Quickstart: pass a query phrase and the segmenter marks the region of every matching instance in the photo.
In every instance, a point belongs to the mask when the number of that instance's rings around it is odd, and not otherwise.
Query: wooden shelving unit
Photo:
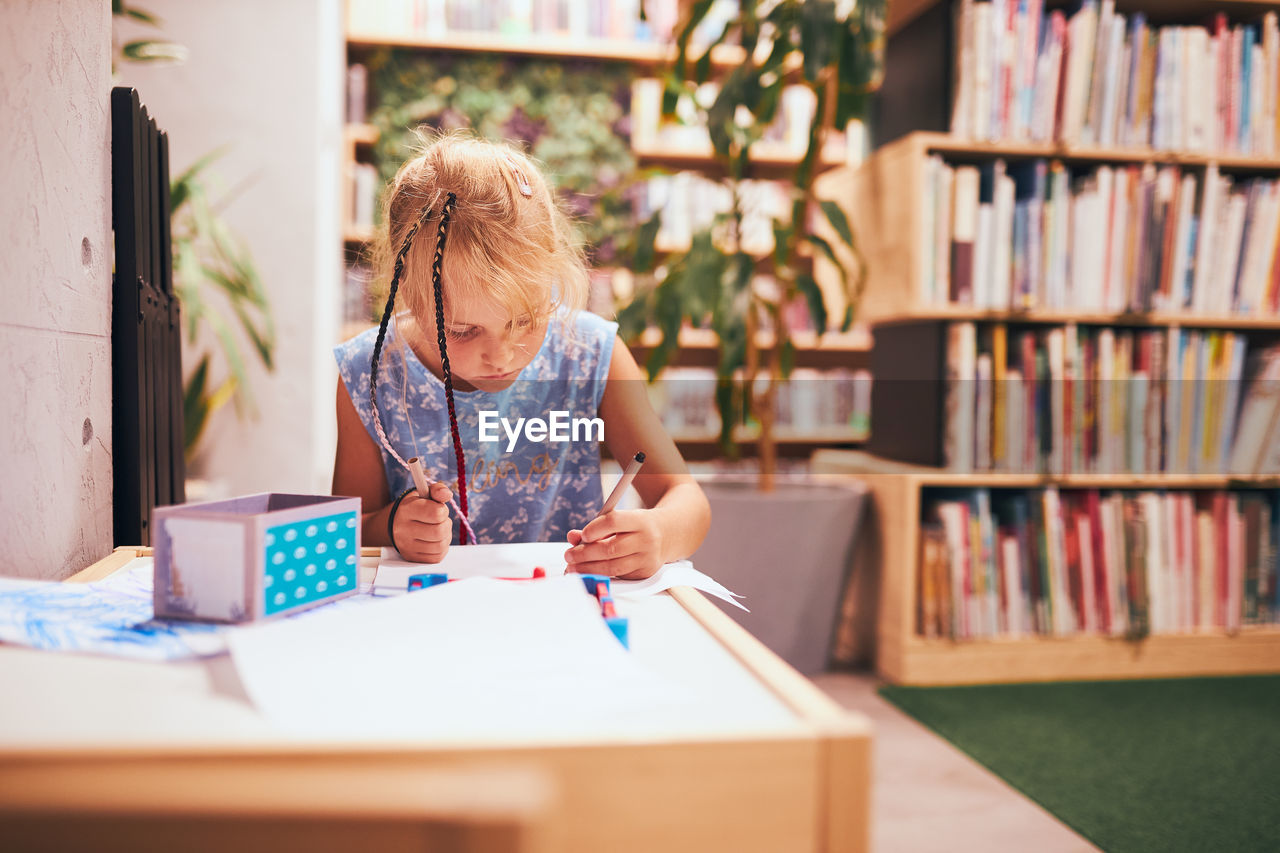
[[[1138,640],[1091,636],[973,639],[962,640],[928,639],[916,634],[917,590],[922,494],[930,488],[1031,488],[1055,485],[1065,488],[1185,489],[1252,488],[1280,488],[1278,478],[1234,478],[1206,475],[1158,475],[1142,477],[1103,475],[1048,476],[1003,474],[964,474],[888,461],[859,451],[818,450],[813,457],[813,470],[819,475],[856,475],[870,487],[873,497],[872,522],[876,533],[861,544],[859,568],[878,571],[879,593],[874,643],[876,668],[883,677],[902,684],[949,684],[1263,673],[1280,671],[1280,627],[1247,627],[1232,635],[1224,631],[1154,635]],[[844,626],[844,643],[853,643],[852,626]]]
[[[646,69],[658,69],[676,57],[674,48],[661,44],[602,38],[575,38],[534,33],[520,36],[481,32],[452,32],[440,37],[393,34],[348,30],[347,46],[357,48],[394,47],[434,52],[481,53],[571,61],[575,60],[620,62]],[[713,67],[726,70],[740,65],[746,55],[740,46],[720,45],[713,49],[712,60]]]
[[[922,513],[926,499],[946,490],[989,489],[1209,490],[1280,489],[1280,477],[1242,477],[1212,474],[1111,474],[963,473],[896,462],[855,450],[819,450],[812,459],[815,473],[858,477],[870,487],[874,499],[859,547],[857,581],[845,601],[835,657],[845,660],[872,652],[878,672],[891,681],[908,684],[950,684],[1071,679],[1159,677],[1280,672],[1280,625],[1157,635],[1135,640],[1089,635],[1020,638],[928,639],[917,632]],[[1038,158],[1070,165],[1175,165],[1194,174],[1211,168],[1236,176],[1280,176],[1280,158],[1213,152],[969,140],[917,129],[882,146],[856,169],[836,170],[822,177],[822,194],[844,200],[869,273],[859,315],[875,329],[882,324],[927,321],[1022,325],[1213,330],[1237,331],[1261,340],[1280,339],[1280,314],[1115,313],[1063,310],[992,310],[932,300],[926,278],[927,221],[923,205],[928,157],[936,154],[953,164],[983,164],[1000,157],[1010,163]],[[1233,21],[1250,20],[1277,7],[1259,0],[1117,0],[1117,13],[1143,11],[1152,24],[1201,22],[1221,11]],[[920,51],[929,40],[948,0],[898,0],[889,4],[887,34],[906,50]],[[913,66],[904,90],[949,91],[951,68],[950,59]],[[1067,3],[1048,0],[1046,8],[1065,8]],[[919,117],[929,121],[933,103]],[[913,58],[900,51],[899,64]]]
[[[967,473],[910,464],[882,458],[871,454],[858,452],[845,457],[823,459],[824,464],[839,464],[867,475],[888,475],[907,479],[922,488],[1032,488],[1052,486],[1065,488],[1106,489],[1220,489],[1237,487],[1260,488],[1280,488],[1280,475],[1242,476],[1219,474],[1102,474],[1090,473],[1068,474],[990,472]]]
[[[983,162],[1000,156],[1006,159],[1039,158],[1095,163],[1174,163],[1189,167],[1205,167],[1214,163],[1222,171],[1238,170],[1267,174],[1280,173],[1280,159],[1140,149],[1073,148],[1068,146],[958,140],[944,134],[917,131],[880,148],[857,169],[839,169],[821,178],[823,195],[847,200],[853,229],[858,235],[868,271],[867,289],[861,304],[860,318],[870,323],[899,319],[981,320],[1057,324],[1067,323],[1128,326],[1178,326],[1225,329],[1280,329],[1280,315],[1211,315],[1180,313],[1113,314],[1049,310],[995,311],[927,300],[921,293],[922,262],[914,249],[924,226],[920,203],[925,185],[924,168],[929,154],[944,153],[951,159]],[[829,265],[820,257],[815,263],[819,272]]]
[[[722,174],[722,168],[714,158],[712,146],[709,141],[705,145],[689,146],[678,148],[632,147],[640,165],[666,168],[676,170],[692,170],[711,175]],[[750,177],[760,179],[785,177],[795,170],[803,156],[803,152],[798,153],[782,145],[761,142],[752,147],[752,164]],[[845,165],[847,161],[844,146],[832,144],[825,147],[817,167],[820,173]]]

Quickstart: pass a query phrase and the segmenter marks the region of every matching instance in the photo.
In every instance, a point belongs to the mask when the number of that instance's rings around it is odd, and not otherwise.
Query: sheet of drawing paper
[[[555,578],[525,585],[476,577],[352,608],[321,608],[285,621],[231,629],[228,640],[239,678],[255,704],[285,735],[355,738],[490,738],[514,734],[572,738],[581,731],[580,720],[604,716],[626,730],[628,720],[638,723],[655,713],[681,712],[694,701],[690,693],[640,666],[608,631],[596,602],[575,578]]]
[[[688,586],[719,598],[744,610],[748,609],[735,599],[743,597],[729,590],[706,574],[694,568],[691,562],[684,560],[663,565],[651,578],[633,581],[623,580],[614,580],[610,586],[616,598],[639,598],[656,594],[676,586]]]
[[[531,577],[535,567],[543,567],[548,577],[563,574],[565,570],[564,553],[569,546],[563,542],[483,544],[451,547],[443,560],[435,565],[406,561],[395,549],[384,547],[378,571],[377,587],[397,587],[401,590],[406,590],[408,575],[427,572],[443,572],[454,578],[493,577]]]
[[[153,661],[178,660],[218,653],[223,650],[217,638],[218,626],[202,623],[153,620],[152,559],[138,558],[107,579],[91,583],[37,582],[0,578],[0,642],[47,650],[93,654]]]
[[[425,564],[406,561],[392,548],[383,548],[375,584],[378,593],[407,591],[408,576],[418,573],[443,572],[454,578],[483,577],[530,577],[535,566],[543,566],[549,577],[565,573],[563,554],[567,547],[564,543],[512,543],[451,547],[444,560],[437,564]],[[656,594],[676,586],[689,586],[719,598],[746,610],[735,598],[740,597],[697,569],[687,559],[663,565],[651,578],[637,581],[614,580],[611,585],[616,597],[637,598]]]

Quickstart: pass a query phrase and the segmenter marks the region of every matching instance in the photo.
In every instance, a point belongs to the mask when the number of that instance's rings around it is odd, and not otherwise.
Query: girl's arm
[[[381,454],[355,409],[343,381],[339,378],[337,388],[337,445],[331,494],[360,497],[362,506],[361,542],[365,546],[389,546],[393,544],[387,536],[387,523],[392,501],[386,481]],[[395,518],[395,544],[406,559],[429,563],[439,562],[447,552],[452,531],[447,503],[453,497],[447,486],[436,482],[431,488],[431,501],[412,495],[402,501]]]
[[[648,509],[638,510],[615,510],[590,522],[583,530],[570,531],[566,559],[571,570],[634,579],[652,576],[663,563],[689,557],[704,540],[710,523],[710,509],[703,492],[689,472],[675,444],[651,406],[643,374],[622,340],[616,339],[599,413],[604,422],[605,443],[615,459],[626,460],[643,450],[647,459],[633,483]]]

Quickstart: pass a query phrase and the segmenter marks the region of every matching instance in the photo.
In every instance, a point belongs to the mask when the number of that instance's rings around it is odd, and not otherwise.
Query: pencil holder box
[[[220,501],[164,507],[155,510],[154,575],[154,607],[156,618],[242,623],[295,613],[357,592],[360,547],[359,498],[264,493]]]

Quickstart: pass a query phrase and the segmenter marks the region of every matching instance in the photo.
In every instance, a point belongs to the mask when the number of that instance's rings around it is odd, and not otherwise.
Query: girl
[[[611,323],[583,311],[587,287],[585,260],[545,181],[528,157],[511,148],[452,133],[435,139],[399,170],[385,197],[384,218],[388,228],[391,288],[381,325],[335,348],[341,376],[337,390],[338,439],[332,493],[362,498],[364,544],[395,546],[408,559],[438,563],[452,543],[566,540],[569,569],[626,578],[649,577],[665,562],[690,556],[706,535],[711,513],[705,498],[650,405],[641,372]],[[616,510],[595,518],[602,505],[599,447],[602,420],[603,440],[616,460],[628,460],[640,450],[648,457],[634,484],[648,509]],[[407,460],[420,458],[432,483],[429,500],[416,495]],[[397,298],[406,311],[394,313]]]

